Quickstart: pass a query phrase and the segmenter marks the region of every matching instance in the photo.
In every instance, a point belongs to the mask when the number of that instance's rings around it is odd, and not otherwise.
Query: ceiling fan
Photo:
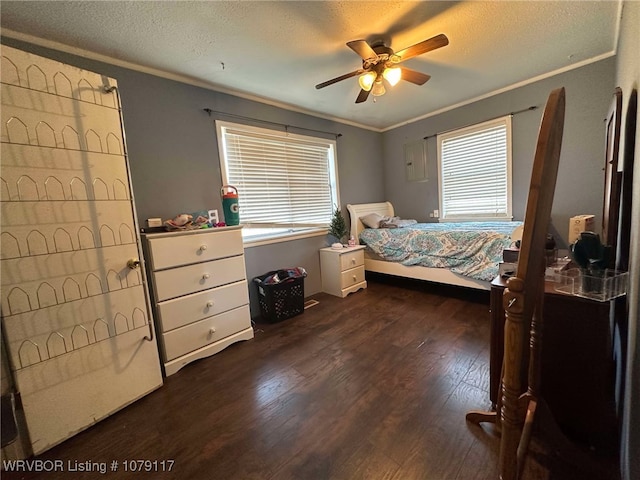
[[[360,75],[358,80],[361,90],[354,103],[361,103],[366,101],[370,93],[374,96],[382,96],[386,91],[383,82],[384,78],[392,87],[401,79],[419,85],[426,83],[431,77],[426,74],[404,67],[397,66],[402,62],[414,57],[445,46],[449,43],[448,39],[443,33],[397,52],[380,42],[370,44],[364,40],[349,41],[346,45],[359,55],[362,59],[362,68],[316,85],[317,90],[349,78]]]

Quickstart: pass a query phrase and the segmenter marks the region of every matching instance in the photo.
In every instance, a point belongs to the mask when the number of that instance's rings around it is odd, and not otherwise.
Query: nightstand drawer
[[[155,272],[155,282],[157,302],[235,282],[246,278],[244,256],[232,257],[172,269]]]
[[[360,283],[364,282],[365,278],[365,273],[363,264],[361,266],[351,269],[342,272],[341,277],[341,289],[344,289]]]
[[[151,265],[153,270],[158,270],[176,266],[205,262],[211,260],[244,254],[241,230],[219,231],[212,235],[201,235],[187,234],[170,237],[150,239],[149,244],[151,256]]]
[[[251,326],[248,305],[211,317],[206,318],[198,322],[190,324],[167,333],[163,334],[163,338],[166,360],[168,361],[224,338],[247,328]]]
[[[364,264],[364,250],[358,250],[350,252],[340,255],[340,267],[341,271],[347,270]]]
[[[223,312],[248,304],[248,289],[246,280],[242,281],[162,302],[157,307],[160,327],[164,333],[174,329]]]

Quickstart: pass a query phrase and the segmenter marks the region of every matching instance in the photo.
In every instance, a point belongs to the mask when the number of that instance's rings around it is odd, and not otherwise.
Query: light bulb
[[[400,67],[392,67],[390,68],[386,68],[383,72],[383,77],[388,81],[391,86],[394,86],[400,81],[402,72]]]
[[[381,80],[380,81],[376,81],[373,86],[371,92],[373,96],[381,96],[385,94],[386,90]]]
[[[367,72],[359,77],[358,81],[361,88],[366,91],[370,91],[373,85],[376,78],[376,73],[374,72]]]

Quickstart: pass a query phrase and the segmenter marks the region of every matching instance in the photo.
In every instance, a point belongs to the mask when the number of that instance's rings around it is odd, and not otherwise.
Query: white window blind
[[[511,198],[511,115],[510,116],[438,135],[438,156],[440,172],[440,202],[441,220],[447,221],[476,220],[508,220],[512,219]]]
[[[290,229],[314,227],[325,227],[329,224],[334,207],[338,202],[336,186],[335,141],[219,121],[217,125],[223,179],[223,183],[235,186],[239,192],[240,222],[249,227]]]

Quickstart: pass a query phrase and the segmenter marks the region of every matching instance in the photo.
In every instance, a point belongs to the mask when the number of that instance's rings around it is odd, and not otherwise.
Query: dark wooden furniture
[[[556,292],[552,282],[545,282],[544,305],[544,324],[541,359],[541,391],[558,425],[566,435],[577,442],[593,447],[608,450],[614,448],[617,435],[614,395],[615,378],[612,339],[609,318],[610,302],[601,302]],[[504,347],[504,333],[505,313],[502,302],[506,281],[498,276],[491,284],[491,301],[490,397],[493,404],[497,404]]]

